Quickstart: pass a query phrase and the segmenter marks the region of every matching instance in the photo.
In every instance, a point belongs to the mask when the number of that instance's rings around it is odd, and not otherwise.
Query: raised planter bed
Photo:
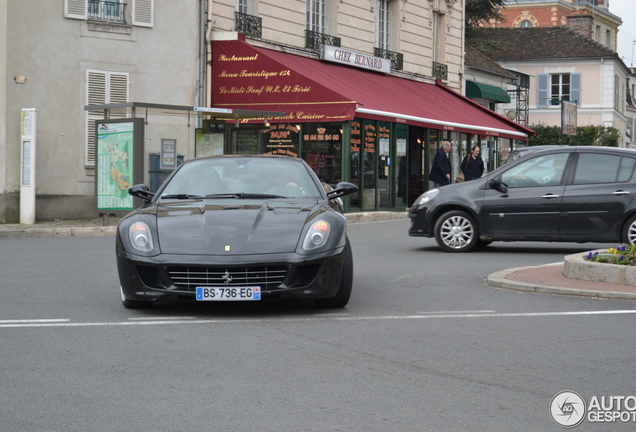
[[[568,278],[579,279],[625,285],[636,285],[636,266],[619,265],[615,264],[591,262],[585,259],[586,253],[579,253],[565,256],[563,270],[563,275]],[[597,252],[602,253],[606,252],[604,249]]]

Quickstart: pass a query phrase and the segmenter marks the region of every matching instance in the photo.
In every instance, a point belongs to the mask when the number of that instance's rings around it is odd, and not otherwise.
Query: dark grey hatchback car
[[[462,252],[497,241],[596,242],[636,243],[636,178],[633,171],[636,166],[636,150],[606,147],[558,147],[551,149],[537,151],[504,166],[477,180],[455,184],[428,191],[416,199],[409,211],[410,225],[409,236],[434,237],[443,251]]]

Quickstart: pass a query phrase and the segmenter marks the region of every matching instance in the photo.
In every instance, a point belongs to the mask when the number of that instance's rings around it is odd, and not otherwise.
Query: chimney
[[[593,23],[594,16],[589,15],[570,15],[567,17],[568,21],[568,25],[571,29],[584,36],[593,40],[594,40]]]

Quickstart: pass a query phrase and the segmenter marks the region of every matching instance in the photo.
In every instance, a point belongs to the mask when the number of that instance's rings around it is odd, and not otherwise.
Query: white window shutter
[[[87,70],[87,105],[102,105],[106,103],[107,94],[106,90],[107,76],[107,72],[91,70]],[[91,166],[95,166],[95,141],[96,137],[94,124],[95,120],[100,120],[104,118],[103,110],[89,110],[86,115],[86,131],[85,164]]]
[[[576,101],[577,107],[581,107],[582,87],[582,73],[571,73],[570,88],[570,101]]]
[[[255,16],[258,16],[258,0],[249,0],[248,3],[248,14]]]
[[[149,27],[153,27],[154,23],[154,0],[132,0],[132,24],[138,26]]]
[[[87,105],[99,105],[121,103],[128,102],[129,92],[129,74],[125,73],[93,70],[87,70]],[[85,164],[89,166],[95,166],[96,148],[95,120],[104,120],[104,110],[89,110],[86,116],[86,141]],[[131,117],[128,108],[110,109],[110,118],[115,119]]]
[[[87,0],[64,0],[64,17],[67,18],[86,20],[87,18]]]
[[[129,82],[127,73],[121,73],[111,72],[109,75],[109,89],[108,102],[109,104],[124,103],[129,101]],[[112,119],[125,118],[129,117],[129,108],[123,108],[121,109],[112,109],[110,113]]]
[[[538,92],[537,101],[537,107],[542,108],[548,107],[550,95],[549,94],[549,74],[542,73],[537,75],[537,88]]]

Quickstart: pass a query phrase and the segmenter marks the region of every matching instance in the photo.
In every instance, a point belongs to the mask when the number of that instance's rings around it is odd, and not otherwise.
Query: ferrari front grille
[[[171,267],[167,269],[174,286],[181,290],[190,291],[195,291],[197,287],[237,287],[258,286],[262,289],[274,289],[280,286],[286,278],[287,270],[285,266],[262,266],[258,267]]]

